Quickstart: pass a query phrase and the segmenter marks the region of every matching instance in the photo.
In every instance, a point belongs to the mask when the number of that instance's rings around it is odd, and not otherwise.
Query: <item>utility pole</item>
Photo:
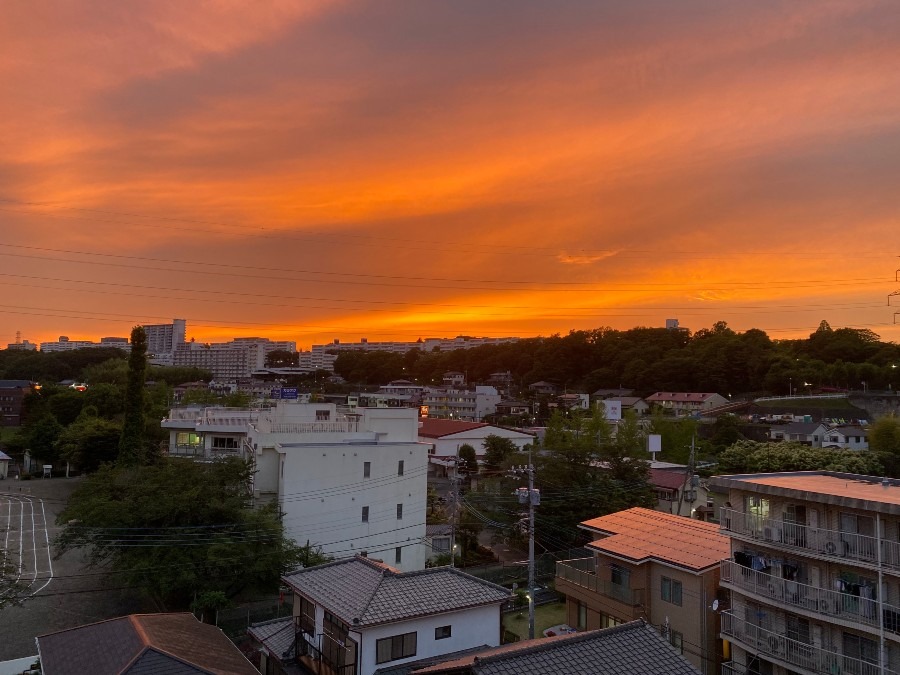
[[[691,449],[689,457],[689,462],[686,474],[685,484],[689,484],[692,490],[696,489],[695,482],[694,465],[695,467],[695,436],[692,435]],[[683,485],[680,491],[678,506],[676,513],[676,515],[681,515],[681,509],[683,501],[685,488]]]
[[[451,522],[451,528],[450,549],[451,557],[450,566],[455,568],[455,541],[458,516],[459,496],[458,488],[459,476],[458,466],[459,462],[459,444],[457,444],[453,466],[453,475],[451,479],[452,488],[451,497],[453,504],[453,512]]]
[[[534,508],[540,504],[540,491],[534,488],[534,468],[531,462],[531,453],[529,449],[529,465],[520,467],[514,467],[512,471],[513,475],[525,474],[528,478],[528,488],[517,488],[516,492],[520,504],[528,504],[529,511],[528,516],[529,553],[528,579],[529,609],[529,639],[535,639],[535,600],[534,589],[535,565],[534,542],[535,526],[534,521],[535,515]]]

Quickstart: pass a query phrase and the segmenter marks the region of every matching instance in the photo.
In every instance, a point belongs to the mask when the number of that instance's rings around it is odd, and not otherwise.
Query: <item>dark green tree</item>
[[[144,464],[148,461],[147,443],[145,438],[144,395],[145,376],[147,367],[147,341],[146,334],[142,326],[135,326],[131,334],[131,343],[132,347],[128,362],[128,378],[124,404],[124,419],[119,447],[119,462],[124,466],[132,466]]]
[[[810,447],[799,443],[787,442],[758,442],[743,439],[719,455],[718,470],[722,474],[797,471],[834,471],[867,475],[882,475],[884,470],[877,454],[848,450]]]
[[[495,471],[501,468],[504,464],[505,460],[517,451],[517,447],[510,439],[491,434],[483,440],[483,446],[485,451],[483,459],[484,463],[486,469]]]
[[[28,427],[28,447],[33,457],[47,464],[54,464],[58,456],[55,444],[63,428],[51,413],[46,413]]]
[[[107,419],[84,415],[62,431],[56,441],[56,448],[61,459],[70,463],[84,472],[94,472],[104,463],[115,462],[118,456],[121,433],[121,426]]]
[[[475,448],[468,444],[463,444],[459,446],[460,473],[471,474],[477,473],[479,469],[478,467],[477,454]]]
[[[100,383],[95,385],[90,385],[88,389],[84,393],[84,405],[95,408],[98,416],[109,419],[113,418],[121,414],[124,409],[123,394],[124,390],[124,386],[107,383]]]
[[[285,537],[275,508],[249,509],[246,486],[252,471],[250,464],[231,457],[211,464],[170,459],[143,466],[106,465],[83,481],[73,493],[57,522],[64,527],[56,542],[58,555],[77,548],[85,551],[90,565],[114,572],[127,584],[141,587],[155,597],[164,601],[170,609],[187,609],[194,598],[208,592],[221,592],[230,599],[245,589],[270,592],[277,588],[281,574],[297,566],[302,560],[301,549]]]

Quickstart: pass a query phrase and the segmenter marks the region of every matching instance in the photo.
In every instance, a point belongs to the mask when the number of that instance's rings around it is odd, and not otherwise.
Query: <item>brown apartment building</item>
[[[594,553],[592,557],[557,563],[556,590],[566,595],[568,624],[581,630],[605,628],[642,618],[658,628],[671,644],[705,675],[719,674],[722,657],[722,644],[719,638],[719,614],[713,607],[717,598],[720,563],[729,553],[729,539],[718,532],[718,525],[642,508],[634,508],[583,522],[580,526],[594,536],[595,540],[586,546]]]

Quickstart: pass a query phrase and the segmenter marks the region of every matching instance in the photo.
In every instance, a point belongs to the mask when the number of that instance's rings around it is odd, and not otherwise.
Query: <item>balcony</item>
[[[759,654],[765,658],[787,664],[787,667],[798,667],[817,675],[831,675],[838,673],[846,675],[899,675],[896,671],[885,668],[883,672],[879,665],[848,656],[797,640],[789,638],[782,634],[750,623],[738,618],[727,611],[722,614],[722,634],[737,642],[747,651]]]
[[[595,560],[591,558],[584,558],[557,562],[556,571],[557,580],[563,580],[594,593],[631,607],[641,607],[644,602],[644,589],[634,589],[598,578],[595,572]]]
[[[202,460],[215,459],[227,457],[245,457],[245,448],[241,447],[228,449],[221,448],[205,449],[203,445],[171,444],[163,442],[161,447],[163,454],[172,457],[181,457]]]
[[[900,543],[882,539],[880,549],[876,537],[787,522],[758,516],[722,507],[720,521],[721,530],[746,540],[757,540],[775,548],[799,551],[817,558],[847,562],[877,569],[880,561],[881,567],[900,571]]]
[[[811,614],[848,623],[852,627],[866,626],[875,630],[879,629],[878,610],[878,600],[871,599],[791,581],[742,566],[732,561],[721,562],[721,582],[726,585],[757,596],[766,601],[772,599],[777,605],[790,607]],[[883,604],[885,630],[900,636],[900,608]]]

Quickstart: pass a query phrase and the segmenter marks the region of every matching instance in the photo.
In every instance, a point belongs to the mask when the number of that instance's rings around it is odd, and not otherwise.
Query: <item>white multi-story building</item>
[[[322,547],[325,553],[338,557],[364,551],[376,556],[385,554],[399,568],[405,570],[423,569],[426,557],[424,548],[427,483],[428,446],[418,440],[418,410],[411,408],[357,408],[353,414],[342,414],[334,404],[304,404],[281,402],[276,408],[260,413],[258,419],[250,424],[247,441],[256,465],[254,491],[261,499],[275,495],[283,512],[286,534],[304,545],[308,541]]]
[[[472,390],[450,387],[425,387],[421,404],[428,407],[428,416],[432,417],[472,421],[479,421],[487,415],[495,413],[501,397],[495,387],[478,385]]]
[[[151,324],[143,326],[147,339],[147,351],[150,356],[172,355],[179,345],[186,343],[186,319],[173,319],[172,324]]]
[[[291,341],[272,341],[265,338],[237,338],[230,342],[222,343],[207,343],[189,342],[179,345],[174,352],[172,365],[201,368],[210,371],[217,382],[235,382],[240,379],[249,378],[255,372],[264,371],[266,355],[275,350],[296,351],[296,343]]]
[[[101,338],[100,342],[71,340],[66,336],[60,336],[57,342],[40,342],[40,348],[41,352],[51,353],[69,351],[78,349],[108,347],[113,347],[122,349],[127,351],[131,349],[128,338],[122,337],[107,337]],[[19,348],[11,344],[11,347]]]
[[[373,351],[380,351],[398,353],[405,353],[413,349],[417,349],[427,353],[435,351],[449,351],[459,349],[467,349],[487,345],[497,345],[518,342],[520,338],[514,337],[492,338],[479,338],[457,337],[455,338],[430,338],[413,342],[370,342],[366,337],[355,343],[344,343],[337,339],[328,344],[312,346],[312,352]]]
[[[721,476],[712,478],[713,485],[728,492],[728,501],[720,516],[721,531],[731,537],[731,558],[722,562],[720,584],[732,592],[728,609],[722,615],[722,637],[731,644],[731,662],[723,666],[724,675],[825,675],[835,673],[854,675],[895,675],[900,672],[900,485],[896,480],[822,471]]]
[[[419,442],[417,408],[358,408],[347,414],[330,403],[299,403],[283,401],[267,411],[198,407],[172,410],[161,426],[170,432],[169,454],[207,460],[220,456],[239,456],[253,460],[256,469],[252,489],[257,504],[277,501],[283,514],[286,534],[301,544],[321,545],[325,553],[338,557],[364,551],[374,555],[386,555],[402,570],[423,569],[427,553],[424,546],[427,487],[428,444]]]

